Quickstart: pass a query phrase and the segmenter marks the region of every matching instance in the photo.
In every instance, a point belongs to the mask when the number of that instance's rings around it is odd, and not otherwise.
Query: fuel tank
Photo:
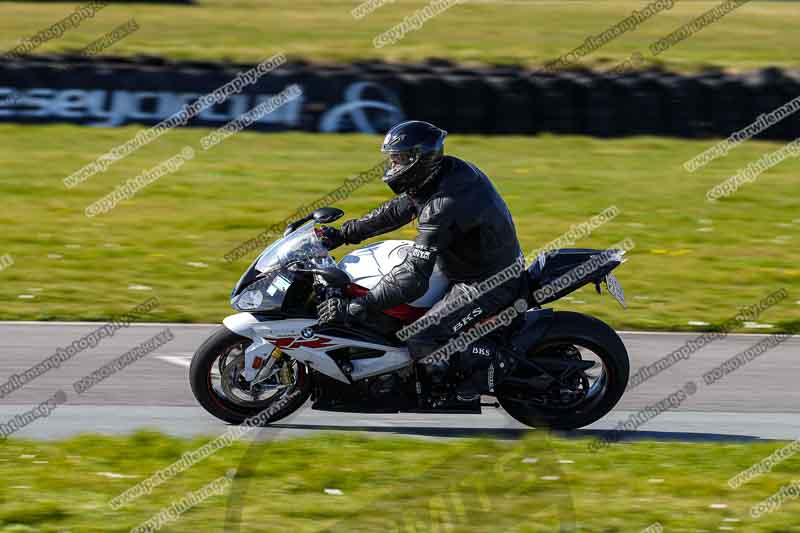
[[[347,273],[353,282],[367,289],[373,288],[381,278],[395,266],[403,262],[413,245],[413,241],[403,240],[388,240],[371,244],[355,251],[343,257],[338,263],[339,267]],[[449,280],[439,269],[437,265],[432,273],[428,290],[423,296],[410,303],[413,307],[429,308],[445,294],[449,285]]]

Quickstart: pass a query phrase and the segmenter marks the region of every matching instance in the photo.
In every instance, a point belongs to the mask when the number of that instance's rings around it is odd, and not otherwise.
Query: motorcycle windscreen
[[[328,251],[315,231],[315,221],[311,220],[290,234],[280,239],[265,249],[255,263],[255,269],[262,273],[284,268],[290,264],[302,261],[311,261],[317,263],[324,259],[329,257]]]
[[[311,220],[290,234],[270,244],[252,263],[238,281],[231,294],[231,298],[237,296],[243,289],[256,280],[259,275],[266,273],[280,270],[292,263],[305,260],[310,261],[321,266],[331,261],[328,251],[324,246],[314,230],[315,222]]]

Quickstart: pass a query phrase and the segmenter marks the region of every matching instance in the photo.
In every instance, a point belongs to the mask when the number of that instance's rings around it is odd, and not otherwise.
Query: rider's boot
[[[434,409],[439,412],[454,411],[476,413],[480,413],[480,395],[462,399],[458,398],[454,391],[454,383],[456,383],[455,370],[448,360],[443,360],[420,365],[429,392],[427,401],[424,402],[424,409]]]
[[[512,369],[513,359],[503,355],[496,342],[491,339],[484,338],[475,342],[466,351],[459,353],[459,367],[457,371],[457,378],[456,397],[463,401],[473,401],[477,398],[479,402],[481,394],[493,393],[495,387]]]
[[[448,390],[447,386],[449,381],[448,376],[450,370],[448,361],[444,360],[445,361],[438,361],[425,365],[425,367],[429,380],[431,395],[434,397],[441,397],[446,395]]]

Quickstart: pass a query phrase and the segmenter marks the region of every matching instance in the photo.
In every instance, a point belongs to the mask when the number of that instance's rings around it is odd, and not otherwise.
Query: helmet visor
[[[392,178],[402,174],[416,163],[419,159],[419,155],[407,151],[402,152],[392,152],[388,153],[387,168],[384,175],[384,178]]]

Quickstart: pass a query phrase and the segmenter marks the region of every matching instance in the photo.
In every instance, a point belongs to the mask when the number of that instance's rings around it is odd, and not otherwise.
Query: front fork
[[[252,387],[256,382],[256,378],[260,375],[269,376],[271,371],[277,360],[273,355],[280,357],[281,353],[277,347],[267,341],[255,331],[254,326],[260,323],[251,313],[238,313],[227,317],[223,321],[224,326],[236,334],[251,339],[250,345],[245,349],[243,369],[241,375]]]

